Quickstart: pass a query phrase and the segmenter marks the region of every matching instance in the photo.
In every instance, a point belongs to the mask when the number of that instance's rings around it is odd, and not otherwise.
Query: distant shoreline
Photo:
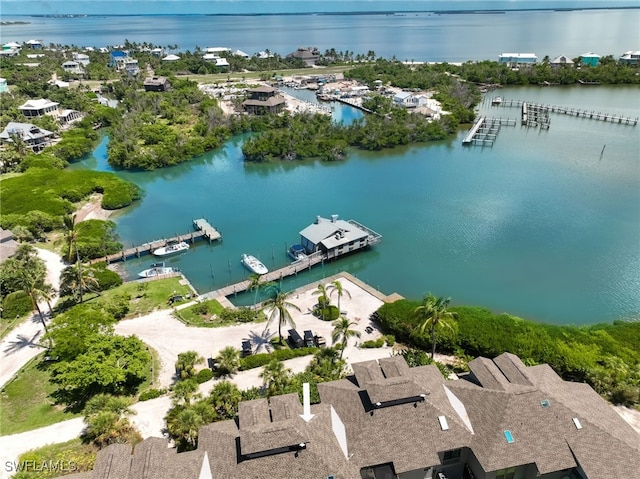
[[[404,16],[410,14],[426,14],[445,15],[468,14],[503,14],[513,12],[552,11],[560,12],[606,10],[639,10],[640,6],[598,6],[586,7],[573,8],[569,7],[565,8],[560,7],[554,8],[524,8],[502,9],[474,9],[452,10],[405,10],[369,11],[329,12],[289,12],[267,13],[203,13],[183,14],[179,13],[161,14],[146,13],[142,14],[79,14],[16,14],[10,16],[19,17],[48,18],[74,18],[97,17],[113,17],[132,16],[137,17],[160,16],[210,16],[233,17],[260,16],[354,16],[363,15]],[[3,24],[13,24],[21,22],[3,22]]]

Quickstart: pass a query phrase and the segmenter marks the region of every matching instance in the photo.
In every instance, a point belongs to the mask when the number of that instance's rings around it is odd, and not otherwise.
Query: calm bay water
[[[145,188],[145,198],[114,218],[125,246],[189,231],[192,218],[207,217],[225,237],[219,244],[198,244],[186,253],[168,261],[181,269],[201,293],[248,277],[239,260],[244,251],[259,256],[270,269],[286,264],[285,247],[298,241],[298,232],[319,216],[339,215],[360,221],[383,235],[383,242],[375,248],[305,272],[283,283],[287,289],[345,270],[385,292],[395,292],[417,300],[427,291],[451,296],[455,304],[475,304],[541,321],[581,324],[640,317],[640,128],[554,115],[549,131],[503,126],[494,147],[462,147],[463,132],[450,141],[373,153],[354,151],[344,163],[323,163],[311,161],[265,165],[243,163],[240,137],[227,142],[223,148],[182,165],[160,171],[117,173]],[[566,88],[510,88],[497,91],[503,97],[638,116],[640,109],[638,87],[570,87]],[[107,169],[105,141],[93,157],[74,167]],[[519,109],[493,108],[486,101],[481,108],[492,116],[518,117]],[[149,265],[151,257],[128,261],[123,267],[132,276]]]
[[[250,16],[163,15],[63,18],[2,16],[3,21],[22,20],[31,23],[20,25],[2,25],[0,40],[3,44],[10,41],[24,42],[36,38],[46,43],[97,47],[122,44],[126,40],[141,43],[148,42],[158,45],[177,44],[180,50],[193,50],[197,47],[224,46],[251,54],[265,49],[285,55],[302,46],[316,46],[322,51],[332,48],[365,54],[371,49],[379,56],[390,58],[395,55],[399,60],[463,62],[469,60],[495,59],[502,52],[535,52],[541,60],[546,55],[553,57],[561,55],[576,57],[590,51],[601,54],[618,56],[627,50],[638,50],[638,26],[640,22],[640,9],[621,10],[525,11],[443,14],[425,12],[394,15],[284,15]],[[495,8],[495,2],[472,2],[466,8]],[[453,9],[458,7],[452,2],[436,8]],[[545,8],[553,8],[553,3],[544,3]]]

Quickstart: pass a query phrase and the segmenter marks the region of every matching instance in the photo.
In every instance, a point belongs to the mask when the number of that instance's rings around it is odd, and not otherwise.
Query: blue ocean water
[[[288,289],[345,270],[387,293],[396,292],[416,300],[428,291],[452,297],[454,304],[475,304],[541,321],[581,324],[640,317],[640,136],[636,127],[554,115],[549,131],[503,126],[493,147],[462,147],[463,131],[453,140],[380,152],[353,151],[342,163],[299,162],[268,164],[244,164],[240,148],[244,138],[236,137],[220,149],[181,166],[152,172],[118,172],[145,188],[145,198],[114,218],[125,246],[189,231],[192,218],[205,216],[224,234],[222,243],[198,245],[169,263],[180,268],[202,293],[245,278],[248,273],[239,262],[241,253],[254,253],[271,269],[287,264],[286,247],[298,241],[298,232],[312,222],[316,215],[340,214],[344,218],[357,220],[384,235],[382,243],[373,249],[308,271],[283,282]],[[637,116],[640,111],[639,88],[570,87],[566,88],[504,88],[498,93],[505,97]],[[492,108],[488,100],[482,104],[482,113],[517,118],[519,109]],[[103,145],[94,158],[77,167],[108,169]],[[141,258],[121,265],[130,276],[147,267],[151,258]]]
[[[147,42],[164,46],[177,44],[180,51],[216,46],[238,49],[250,54],[267,49],[284,56],[301,46],[316,46],[322,51],[331,48],[365,54],[370,50],[385,58],[395,57],[401,60],[463,62],[469,60],[495,60],[502,52],[534,52],[541,59],[546,55],[553,57],[561,55],[576,57],[586,52],[618,56],[626,51],[639,49],[637,31],[640,24],[640,8],[626,10],[524,11],[442,14],[427,12],[401,14],[323,15],[272,15],[262,16],[240,15],[227,16],[185,15],[95,16],[67,18],[32,17],[10,17],[4,11],[2,21],[23,20],[30,24],[3,25],[0,34],[1,43],[39,39],[45,43],[97,47],[122,44],[127,40],[140,43]],[[492,2],[479,2],[475,8],[491,8]],[[552,4],[544,2],[544,8],[553,8]]]

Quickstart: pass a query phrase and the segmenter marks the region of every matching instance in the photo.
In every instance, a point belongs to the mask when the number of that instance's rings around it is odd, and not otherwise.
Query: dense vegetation
[[[28,231],[32,238],[42,238],[44,233],[62,226],[62,217],[76,210],[74,204],[95,192],[103,194],[102,207],[106,209],[117,209],[128,205],[140,197],[140,189],[133,184],[125,181],[110,173],[85,170],[69,171],[38,168],[30,168],[24,175],[4,179],[0,184],[0,192],[3,212],[0,224],[4,229],[14,229],[17,225]]]
[[[439,350],[463,356],[481,356],[494,357],[506,351],[516,354],[527,364],[547,363],[560,375],[567,380],[588,382],[601,394],[613,402],[631,405],[640,403],[640,323],[616,321],[612,324],[601,324],[590,326],[558,326],[533,322],[505,314],[495,314],[483,308],[471,307],[451,307],[450,311],[457,313],[457,320],[448,322],[453,328],[441,328],[436,339]],[[408,300],[401,300],[394,303],[383,305],[378,312],[381,324],[385,332],[394,334],[398,341],[423,349],[431,349],[431,336],[419,331],[420,320],[414,312],[421,303]]]

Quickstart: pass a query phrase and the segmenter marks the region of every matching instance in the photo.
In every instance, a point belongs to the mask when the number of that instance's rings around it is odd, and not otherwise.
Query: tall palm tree
[[[67,256],[67,260],[69,263],[73,262],[74,252],[78,262],[79,262],[79,253],[77,247],[77,242],[79,234],[76,221],[76,214],[73,215],[67,215],[63,216],[63,221],[66,232],[65,235],[65,240],[67,244],[68,252]]]
[[[240,355],[238,350],[231,346],[229,346],[222,349],[216,359],[218,364],[217,363],[217,368],[220,374],[226,376],[231,376],[237,372],[240,366]]]
[[[265,389],[268,397],[275,395],[280,394],[289,383],[290,379],[291,370],[285,367],[283,362],[273,358],[268,364],[264,366],[263,370],[260,374],[260,376],[263,380]]]
[[[167,427],[171,435],[178,438],[184,445],[184,450],[192,450],[197,447],[198,435],[200,427],[204,425],[204,419],[197,411],[192,408],[187,407],[179,412],[175,417],[168,418],[167,423]]]
[[[175,365],[176,372],[180,380],[190,378],[195,376],[195,365],[200,363],[205,360],[195,351],[188,351],[183,353],[178,354],[178,358]]]
[[[99,287],[98,281],[94,276],[93,271],[86,269],[82,269],[81,265],[78,261],[76,265],[69,266],[62,271],[60,281],[60,287],[61,291],[70,292],[77,303],[82,303],[85,292],[97,292]]]
[[[450,298],[437,297],[429,292],[423,299],[422,304],[414,309],[414,314],[421,322],[419,329],[420,333],[424,334],[425,329],[429,329],[431,335],[432,345],[431,360],[435,357],[436,341],[436,329],[444,327],[453,328],[448,320],[457,318],[457,313],[446,311],[450,302]]]
[[[354,337],[361,338],[361,334],[358,330],[351,329],[351,326],[355,325],[355,322],[350,322],[347,318],[343,317],[339,317],[336,321],[333,322],[334,329],[332,333],[332,339],[334,344],[341,341],[341,346],[340,359],[342,359],[344,351],[348,343],[349,338]]]
[[[327,288],[324,284],[320,283],[319,285],[318,283],[317,289],[312,292],[312,294],[320,296],[318,301],[321,305],[324,308],[330,305],[330,301],[328,293]]]
[[[48,339],[50,349],[52,346],[52,340],[48,333],[48,328],[42,311],[39,304],[40,301],[45,300],[51,309],[50,301],[52,296],[53,288],[48,284],[44,283],[44,275],[41,277],[36,275],[32,276],[26,271],[19,277],[19,290],[11,293],[6,297],[9,298],[19,294],[25,294],[30,298],[33,309],[37,311],[40,320],[43,326],[46,338]]]
[[[282,343],[282,335],[281,330],[283,325],[289,325],[295,329],[295,324],[289,310],[290,308],[298,311],[302,311],[298,306],[288,301],[287,300],[291,294],[290,292],[278,292],[275,297],[269,299],[264,302],[263,311],[268,311],[267,316],[267,328],[275,318],[278,320],[278,327],[279,343]]]
[[[326,287],[331,297],[335,291],[337,294],[338,301],[337,306],[339,311],[341,311],[340,306],[341,301],[341,297],[345,294],[351,299],[351,295],[348,290],[344,288],[339,280],[335,280]]]
[[[257,297],[258,293],[261,283],[260,279],[262,279],[260,275],[256,273],[253,273],[248,277],[249,285],[247,289],[251,291],[254,291],[254,299],[253,304],[256,305],[257,303]]]
[[[223,380],[214,386],[210,394],[209,399],[221,419],[230,419],[236,416],[238,405],[242,398],[242,393],[235,384],[227,380]]]

